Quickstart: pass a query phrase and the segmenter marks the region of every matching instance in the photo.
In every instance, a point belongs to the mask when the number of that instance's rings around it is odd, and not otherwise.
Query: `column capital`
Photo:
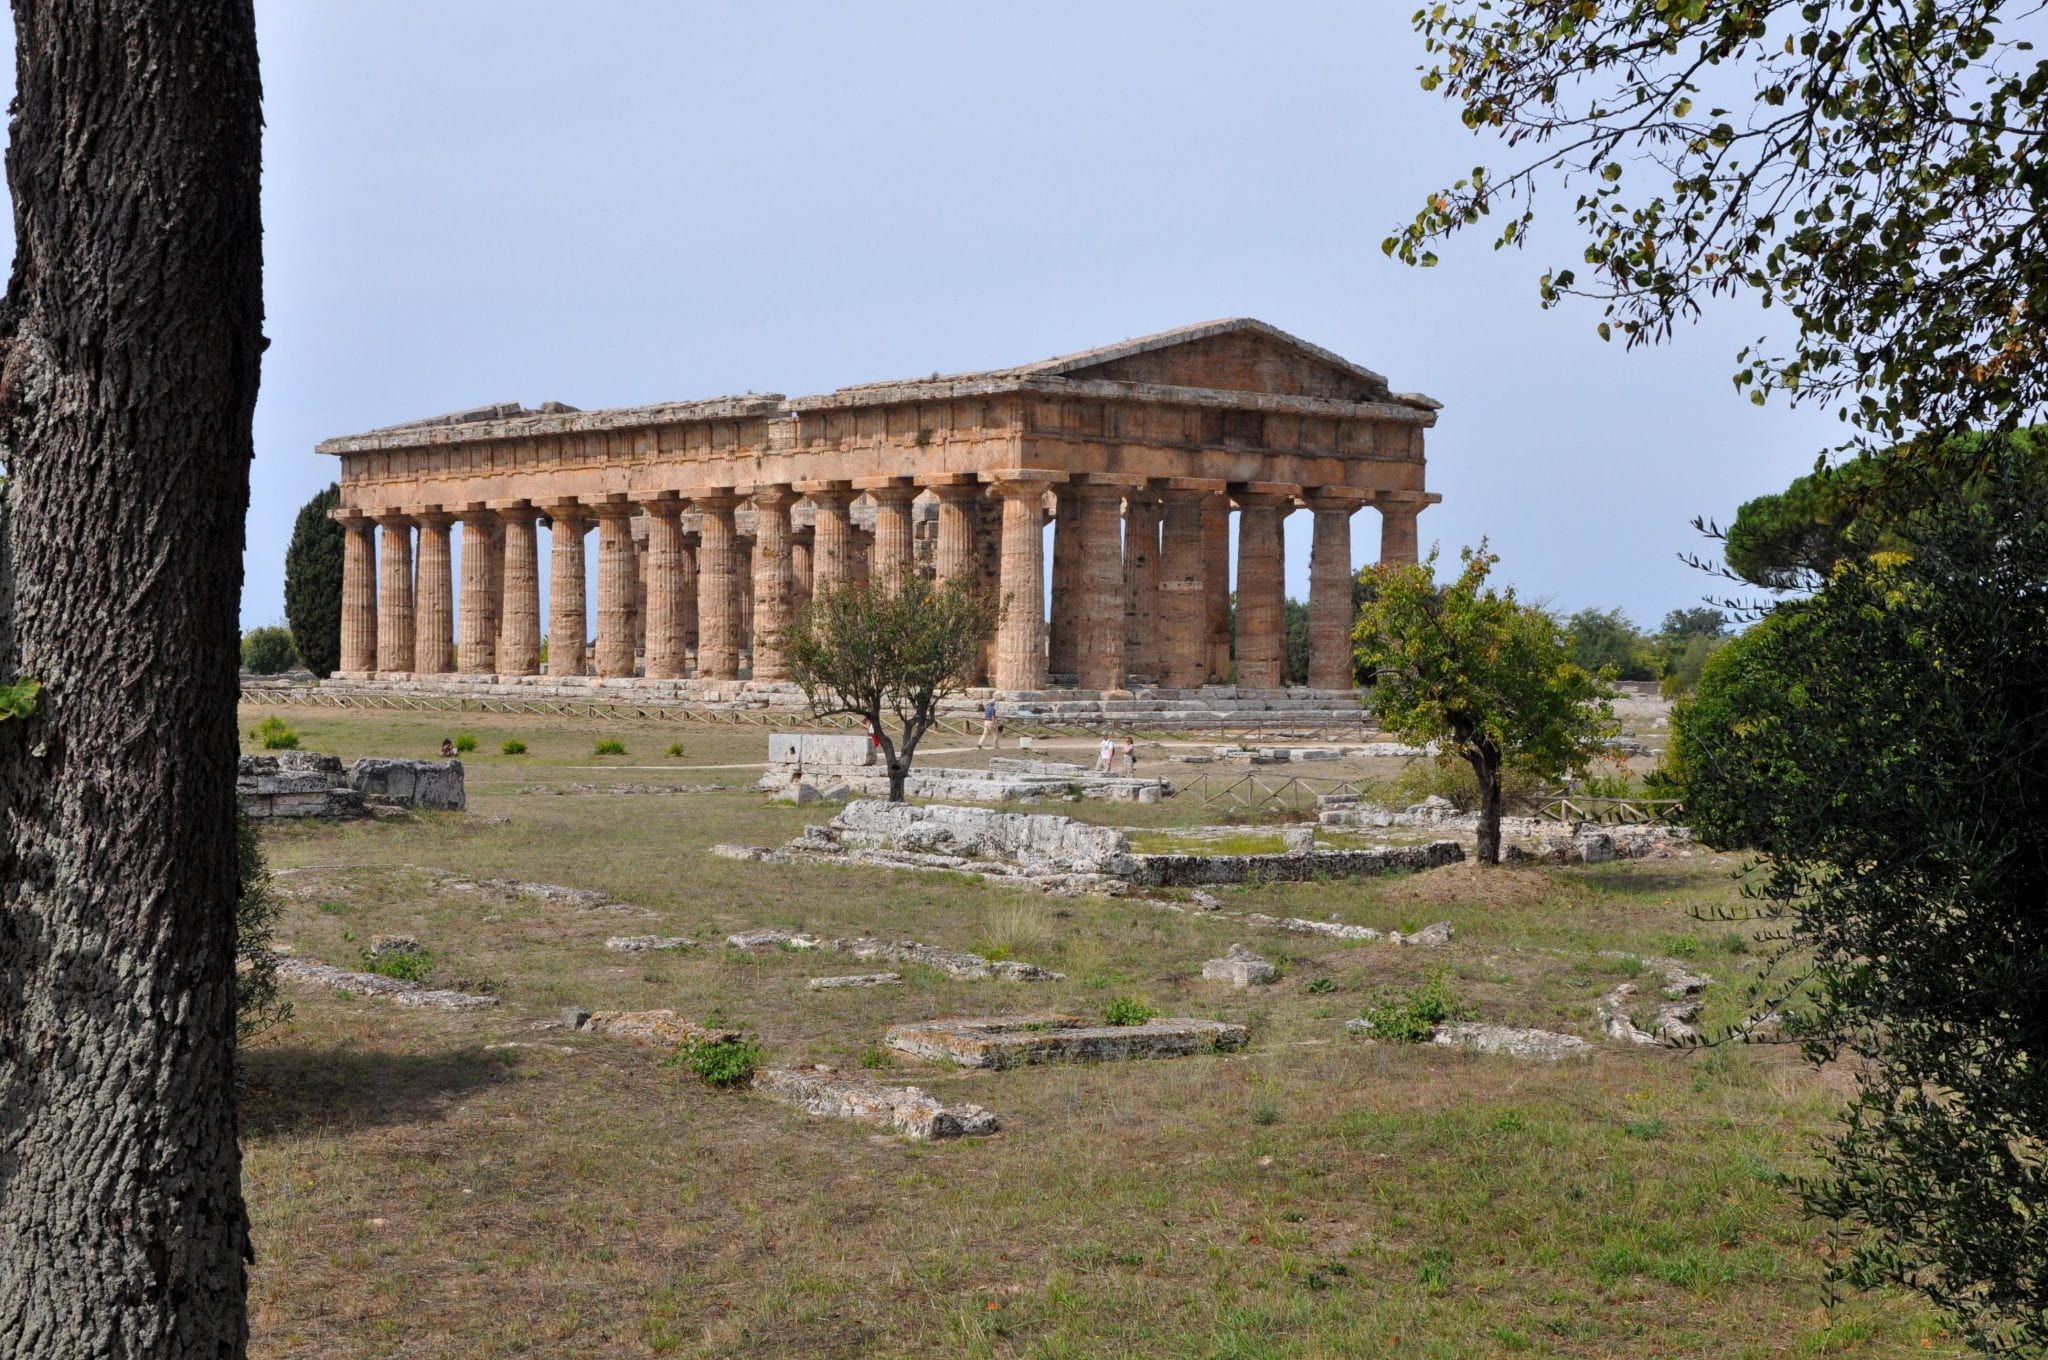
[[[591,508],[574,498],[563,498],[542,504],[538,507],[542,516],[552,523],[574,523],[585,522],[591,518]]]
[[[415,513],[414,518],[423,525],[430,525],[438,527],[445,527],[457,522],[459,515],[438,505],[430,505]]]
[[[677,491],[656,491],[642,494],[635,499],[640,511],[652,517],[663,518],[677,517],[688,508],[688,501]]]
[[[741,499],[732,488],[720,488],[692,494],[689,498],[694,508],[700,512],[726,512],[736,508]]]
[[[412,528],[414,522],[414,513],[399,509],[381,509],[371,516],[377,524],[386,529],[395,530]]]
[[[932,479],[923,483],[923,489],[930,490],[942,504],[959,504],[980,498],[984,493],[984,487],[979,483],[970,479],[955,479],[940,480]]]
[[[794,503],[799,497],[793,487],[785,484],[779,485],[758,486],[752,489],[750,499],[757,508],[772,511],[785,508]]]
[[[489,500],[481,503],[487,508],[508,519],[523,515],[536,518],[540,513],[529,498],[509,498],[511,499]]]
[[[464,524],[489,522],[498,518],[498,512],[492,509],[484,501],[468,502],[459,507],[455,513]]]
[[[338,506],[328,512],[330,518],[349,529],[360,529],[374,522],[373,516],[368,512],[358,507]]]
[[[1374,502],[1370,494],[1346,489],[1315,488],[1305,490],[1301,497],[1302,505],[1314,512],[1336,511],[1352,513]]]
[[[1030,468],[988,469],[979,474],[982,481],[990,486],[998,495],[1006,497],[1020,496],[1030,492],[1042,493],[1047,490],[1063,489],[1069,474],[1058,470]]]
[[[858,490],[866,493],[878,501],[891,500],[909,500],[917,495],[919,489],[909,476],[893,476],[853,479],[852,485]]]
[[[1274,484],[1252,483],[1243,485],[1245,489],[1231,491],[1230,498],[1241,509],[1291,507],[1297,496],[1299,488],[1278,486]]]

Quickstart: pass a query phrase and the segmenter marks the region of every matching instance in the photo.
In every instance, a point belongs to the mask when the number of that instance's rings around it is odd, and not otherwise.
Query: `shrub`
[[[605,738],[596,742],[593,753],[598,756],[625,755],[627,750],[623,742],[615,738]]]
[[[454,745],[456,752],[465,754],[477,751],[480,741],[474,733],[465,732],[457,735],[454,739]]]
[[[1369,791],[1374,800],[1391,807],[1406,807],[1432,796],[1443,797],[1463,812],[1478,810],[1480,795],[1476,777],[1465,762],[1447,763],[1436,759],[1418,758],[1399,774]],[[1533,809],[1551,789],[1551,784],[1511,765],[1501,771],[1503,805],[1509,811]]]
[[[765,1049],[757,1042],[743,1035],[717,1039],[691,1039],[682,1044],[669,1062],[683,1066],[709,1085],[720,1089],[746,1084],[765,1057]]]
[[[1453,995],[1448,970],[1440,967],[1430,971],[1422,985],[1410,991],[1380,989],[1374,1004],[1361,1011],[1374,1037],[1399,1042],[1420,1042],[1429,1039],[1438,1024],[1470,1018],[1473,1010]]]
[[[283,626],[274,625],[253,629],[243,635],[241,642],[241,663],[243,668],[253,674],[272,675],[292,669],[298,664],[298,654],[290,632]]]
[[[1335,979],[1328,977],[1319,977],[1305,984],[1303,991],[1312,994],[1326,994],[1335,992],[1338,988]]]
[[[520,755],[527,753],[527,745],[521,740],[514,737],[505,741],[500,749],[504,755]]]
[[[234,980],[238,1042],[245,1042],[289,1017],[292,1006],[281,996],[276,971],[277,956],[272,947],[273,932],[283,904],[271,891],[271,881],[254,825],[238,807],[236,824],[238,887],[235,925],[237,967]]]
[[[1160,1013],[1140,999],[1129,997],[1118,997],[1106,1003],[1103,1009],[1104,1024],[1114,1026],[1127,1026],[1142,1025]]]
[[[280,716],[271,715],[265,717],[255,730],[255,737],[265,750],[291,750],[299,748],[300,736]]]
[[[670,744],[665,753],[666,756],[674,758],[681,757],[685,754],[684,748],[682,742],[675,742]]]
[[[365,951],[362,957],[364,971],[402,981],[423,982],[429,978],[433,969],[431,953],[423,948],[406,950],[392,950],[380,953]]]

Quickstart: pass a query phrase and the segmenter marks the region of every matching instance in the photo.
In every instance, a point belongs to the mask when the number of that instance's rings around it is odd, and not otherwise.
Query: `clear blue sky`
[[[1713,588],[1675,555],[1701,545],[1687,526],[1802,473],[1839,428],[1829,414],[1753,408],[1728,382],[1734,349],[1763,331],[1764,313],[1725,313],[1664,351],[1628,354],[1595,338],[1593,309],[1539,310],[1535,277],[1576,254],[1564,194],[1529,252],[1495,254],[1478,235],[1453,246],[1435,271],[1410,270],[1383,257],[1379,242],[1430,190],[1503,152],[1463,131],[1451,106],[1418,90],[1410,3],[837,4],[527,3],[523,0],[258,0],[267,125],[264,199],[268,328],[242,616],[248,625],[281,617],[282,552],[296,508],[336,472],[311,446],[320,438],[485,402],[559,400],[587,408],[764,389],[802,395],[856,382],[1021,362],[1218,316],[1256,315],[1446,403],[1429,443],[1430,483],[1446,500],[1421,518],[1422,539],[1455,547],[1489,535],[1508,581],[1561,609],[1620,606],[1645,625]],[[1289,524],[1289,592],[1306,594],[1307,519]],[[1354,523],[1359,561],[1378,544],[1368,512]]]

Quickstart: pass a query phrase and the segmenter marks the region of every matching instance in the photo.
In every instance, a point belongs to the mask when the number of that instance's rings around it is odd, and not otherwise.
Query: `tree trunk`
[[[239,1357],[245,1352],[247,1223],[240,1192],[233,1081],[237,611],[262,324],[259,198],[261,107],[250,0],[14,0],[18,89],[8,159],[18,253],[0,317],[0,426],[9,471],[0,548],[0,680],[32,676],[44,686],[32,718],[0,722],[0,1357]]]
[[[1476,834],[1475,858],[1482,864],[1497,865],[1501,857],[1502,784],[1499,762],[1482,757],[1471,761],[1480,789],[1479,819]]]
[[[905,791],[908,765],[908,761],[898,760],[891,760],[888,765],[889,783],[889,802],[900,803],[906,801]]]

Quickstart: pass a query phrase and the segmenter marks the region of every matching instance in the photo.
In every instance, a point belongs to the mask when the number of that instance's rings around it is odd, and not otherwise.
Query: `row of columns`
[[[1278,688],[1284,668],[1284,519],[1300,501],[1312,512],[1308,684],[1330,690],[1352,686],[1350,521],[1363,499],[1256,487],[1226,492],[1177,486],[1062,481],[1057,474],[1018,474],[985,483],[962,480],[921,487],[906,477],[863,488],[839,482],[543,505],[521,501],[370,515],[338,511],[345,528],[342,671],[440,674],[450,667],[467,674],[533,675],[542,671],[537,524],[551,526],[547,673],[684,678],[694,634],[697,678],[738,679],[745,650],[757,681],[789,678],[779,639],[803,598],[869,576],[886,588],[916,569],[913,500],[926,489],[938,500],[933,565],[937,577],[991,580],[1003,602],[987,677],[1001,690],[1041,690],[1051,675],[1090,690],[1120,690],[1136,675],[1173,689],[1226,681],[1232,672],[1228,515],[1239,513],[1235,682],[1249,688]],[[1383,562],[1415,562],[1418,502],[1381,502]],[[596,647],[587,649],[586,537],[597,532]],[[1048,633],[1044,594],[1043,532],[1049,492],[1054,512],[1053,609]],[[863,494],[877,506],[871,544],[864,549],[850,507]],[[743,553],[734,513],[744,501],[755,510],[752,554]],[[462,524],[460,609],[452,592],[451,528]],[[808,534],[795,532],[790,509],[803,498],[816,509]],[[694,549],[680,517],[694,509],[700,522]],[[632,535],[636,515],[647,523],[644,559]]]

